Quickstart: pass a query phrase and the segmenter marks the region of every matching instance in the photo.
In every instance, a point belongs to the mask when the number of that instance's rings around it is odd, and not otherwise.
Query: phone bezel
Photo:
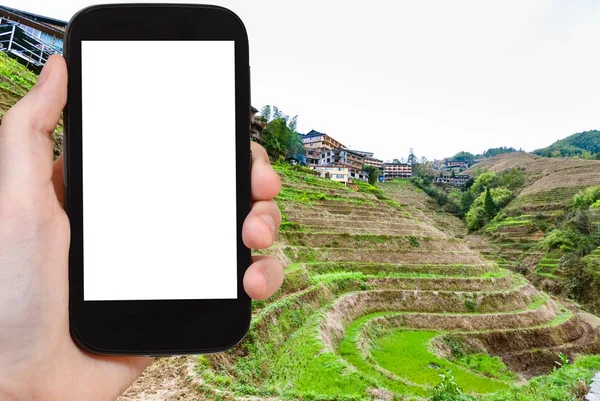
[[[242,278],[251,261],[250,251],[242,241],[242,224],[251,207],[250,184],[250,83],[248,38],[242,21],[231,11],[218,6],[178,4],[113,4],[89,7],[76,14],[68,24],[65,35],[64,55],[69,69],[68,102],[64,111],[64,159],[65,209],[70,219],[71,231],[71,244],[69,258],[69,311],[71,336],[79,346],[90,352],[111,355],[170,355],[206,353],[223,351],[236,345],[243,339],[250,325],[251,301],[243,289]],[[158,41],[177,40],[233,40],[235,45],[236,163],[237,239],[237,265],[238,298],[225,300],[155,300],[133,301],[83,301],[83,203],[82,180],[82,97],[81,44],[82,40],[154,40]]]

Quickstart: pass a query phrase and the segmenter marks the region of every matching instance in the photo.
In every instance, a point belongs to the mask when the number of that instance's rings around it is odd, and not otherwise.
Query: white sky
[[[277,105],[285,114],[299,115],[298,131],[304,133],[314,128],[355,149],[375,152],[375,156],[385,160],[406,157],[411,146],[419,157],[440,158],[464,150],[478,153],[490,147],[505,146],[535,150],[573,133],[600,127],[600,2],[594,0],[453,1],[329,1],[221,0],[213,3],[230,8],[242,18],[249,32],[252,72],[252,104],[259,108],[266,104]],[[5,5],[40,14],[67,20],[79,9],[96,2],[84,0],[3,0]]]

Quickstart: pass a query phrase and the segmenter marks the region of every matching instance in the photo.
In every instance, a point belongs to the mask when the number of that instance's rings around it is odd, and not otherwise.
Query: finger
[[[65,61],[61,56],[53,56],[48,61],[42,71],[34,88],[4,115],[0,129],[0,182],[5,190],[9,190],[14,187],[49,185],[51,180],[53,151],[50,135],[55,129],[66,102],[67,92],[67,73]]]
[[[251,182],[252,190],[252,198],[254,201],[267,200],[273,199],[279,192],[281,188],[281,181],[278,175],[273,169],[271,165],[266,151],[262,146],[254,142],[251,143],[252,157]]]
[[[263,300],[268,298],[278,291],[282,284],[284,279],[284,270],[282,265],[278,260],[271,257],[255,257],[254,262],[248,269],[245,274],[243,281],[245,291],[252,299],[259,300]]]
[[[245,219],[242,229],[242,236],[244,243],[248,248],[255,249],[265,249],[271,246],[275,240],[277,231],[281,223],[282,219],[281,213],[278,206],[273,200],[268,201],[259,201],[254,203],[251,211]]]
[[[64,191],[63,174],[63,155],[60,155],[54,163],[53,168],[52,180],[56,196],[61,206],[63,206]]]

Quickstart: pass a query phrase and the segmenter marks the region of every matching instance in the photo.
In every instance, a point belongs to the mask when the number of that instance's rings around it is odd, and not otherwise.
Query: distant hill
[[[600,131],[592,130],[575,134],[554,143],[548,147],[536,150],[532,153],[546,157],[565,157],[582,156],[585,158],[593,158],[600,159]]]
[[[550,192],[566,188],[570,188],[564,199],[556,200],[561,202],[569,200],[573,194],[582,188],[594,185],[600,185],[600,161],[565,157],[547,158],[524,152],[514,152],[483,160],[464,172],[474,177],[484,172],[498,173],[516,168],[525,172],[525,185],[517,197],[517,200],[526,195]]]

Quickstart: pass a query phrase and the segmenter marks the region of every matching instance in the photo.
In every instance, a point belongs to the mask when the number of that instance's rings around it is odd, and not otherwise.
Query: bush
[[[516,190],[522,188],[525,184],[525,172],[518,168],[513,168],[509,170],[502,173],[500,178],[501,182],[501,185],[506,187],[512,190]]]
[[[440,383],[434,387],[430,401],[475,401],[475,398],[469,395],[464,394],[461,388],[456,384],[455,380],[450,371],[440,374],[440,376],[442,379]]]
[[[548,234],[546,236],[541,242],[542,247],[548,250],[556,249],[560,249],[566,252],[571,252],[576,250],[579,237],[574,231],[570,230],[559,229],[555,229]]]
[[[586,209],[594,205],[594,209],[595,208],[600,206],[595,206],[598,201],[600,201],[600,186],[593,186],[585,189],[576,194],[573,198],[571,205],[572,207],[580,209]]]
[[[484,206],[472,206],[468,213],[467,212],[466,217],[467,225],[469,230],[476,230],[484,226],[488,220],[488,215],[483,207]]]
[[[589,260],[583,259],[576,254],[570,253],[560,258],[558,265],[563,272],[566,279],[564,289],[565,295],[581,303],[586,304],[592,311],[597,313],[600,306],[600,262],[593,260]]]
[[[487,188],[495,188],[500,184],[500,180],[498,176],[494,173],[489,172],[485,172],[478,176],[471,188],[472,193],[475,197],[480,195]]]

